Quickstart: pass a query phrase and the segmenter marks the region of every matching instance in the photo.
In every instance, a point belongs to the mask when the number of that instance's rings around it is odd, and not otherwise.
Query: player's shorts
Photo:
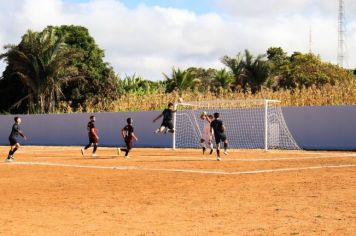
[[[127,150],[128,150],[132,149],[133,145],[133,137],[131,137],[127,136],[127,138],[126,136],[124,140],[127,148]]]
[[[225,142],[227,139],[227,138],[225,134],[221,134],[219,135],[215,135],[215,139],[217,145],[218,144],[221,142]]]
[[[208,133],[203,134],[202,138],[205,142],[209,142],[210,141],[211,143],[212,139],[212,135],[210,132]]]
[[[167,128],[170,129],[174,129],[174,126],[171,120],[166,120],[168,121],[163,121],[161,125],[162,128],[162,126]]]
[[[17,144],[18,142],[16,138],[10,137],[9,138],[10,146],[13,146]]]
[[[97,137],[96,137],[93,135],[89,135],[89,143],[98,143],[98,141]]]

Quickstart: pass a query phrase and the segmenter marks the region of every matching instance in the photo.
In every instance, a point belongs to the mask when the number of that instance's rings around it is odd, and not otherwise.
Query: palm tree
[[[19,78],[23,87],[27,90],[27,94],[13,105],[12,108],[21,104],[27,100],[28,112],[33,113],[42,113],[53,112],[58,102],[63,95],[62,90],[62,85],[72,80],[80,79],[77,69],[70,65],[71,59],[79,59],[82,55],[75,49],[70,49],[63,43],[63,39],[55,35],[55,30],[51,29],[40,33],[29,31],[24,35],[21,42],[18,46],[12,45],[8,45],[3,48],[8,51],[0,55],[0,59],[5,59],[8,64],[8,68],[14,76]]]
[[[222,59],[222,63],[226,65],[230,69],[234,76],[236,81],[236,84],[241,87],[244,92],[246,92],[248,85],[253,93],[254,93],[260,90],[262,85],[264,84],[267,79],[269,75],[269,67],[268,63],[264,59],[266,55],[258,55],[256,58],[246,49],[244,55],[238,54],[235,58],[231,58],[225,55]]]
[[[216,83],[216,85],[224,89],[230,89],[231,84],[234,82],[234,78],[232,74],[225,69],[223,69],[218,71],[217,71],[215,75],[214,79]]]
[[[177,70],[174,68],[173,67],[171,77],[170,77],[163,73],[164,76],[167,82],[167,92],[171,92],[172,91],[177,90],[180,92],[192,87],[194,85],[199,84],[199,82],[198,81],[193,79],[191,75],[188,71],[184,71],[178,68]]]
[[[229,68],[233,75],[235,80],[235,85],[239,88],[240,88],[244,91],[245,91],[247,83],[247,82],[244,76],[242,76],[243,70],[245,65],[243,59],[244,59],[240,52],[234,57],[232,57],[224,56],[221,60],[222,63]]]

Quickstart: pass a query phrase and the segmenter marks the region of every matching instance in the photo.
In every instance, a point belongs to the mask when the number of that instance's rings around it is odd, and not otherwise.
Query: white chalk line
[[[291,157],[269,158],[232,158],[228,155],[223,157],[224,161],[233,162],[248,162],[281,161],[305,160],[321,159],[344,158],[356,158],[356,154],[346,154],[341,156],[337,155],[322,156],[314,157]],[[135,159],[136,160],[146,161],[149,162],[146,158],[160,158],[166,161],[183,161],[181,160],[188,161],[214,161],[217,159],[211,156],[204,158],[200,158],[188,156],[162,156],[148,155],[146,156],[136,156]],[[123,156],[113,155],[98,155],[94,157],[88,156],[80,156],[67,155],[69,156],[62,155],[54,156],[34,156],[34,158],[43,159],[64,158],[69,157],[73,157],[87,159],[97,159],[104,158],[102,159],[109,158],[114,159],[118,158],[119,160]]]
[[[263,170],[241,171],[233,172],[219,171],[203,170],[181,169],[173,169],[155,168],[151,168],[135,166],[96,166],[78,165],[74,165],[57,163],[35,162],[11,162],[7,163],[1,163],[8,165],[29,165],[40,166],[63,167],[77,168],[98,169],[105,169],[126,171],[133,170],[151,171],[172,172],[192,173],[199,174],[203,174],[226,175],[233,175],[256,174],[262,173],[285,172],[289,172],[307,170],[329,169],[342,168],[352,168],[356,167],[356,165],[337,165],[321,166],[301,167],[289,168],[269,169]]]

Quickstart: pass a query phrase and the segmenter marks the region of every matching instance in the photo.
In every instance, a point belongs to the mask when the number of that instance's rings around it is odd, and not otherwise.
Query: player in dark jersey
[[[214,119],[211,123],[211,129],[214,133],[216,143],[217,155],[217,160],[219,161],[221,160],[220,155],[220,143],[223,142],[224,144],[224,154],[228,155],[227,154],[227,150],[228,144],[227,138],[225,132],[225,128],[222,121],[219,119],[220,115],[219,113],[214,113]]]
[[[12,161],[14,158],[14,153],[20,148],[20,144],[17,139],[17,138],[19,135],[25,139],[25,140],[27,139],[26,137],[21,130],[20,126],[21,122],[21,118],[19,117],[15,117],[14,119],[15,123],[12,127],[12,129],[9,138],[10,146],[10,150],[7,158],[6,161]]]
[[[173,123],[173,113],[177,112],[174,109],[174,105],[173,103],[169,103],[168,106],[169,107],[163,110],[163,111],[158,117],[153,120],[153,122],[155,122],[162,117],[163,117],[163,120],[161,126],[155,132],[155,133],[164,132],[166,133],[167,131],[173,133],[175,131]]]
[[[137,141],[138,139],[134,133],[133,120],[132,118],[127,118],[127,124],[123,129],[122,127],[121,133],[126,145],[126,149],[118,149],[118,154],[120,154],[120,150],[121,151],[125,152],[125,158],[128,158],[128,155],[133,146],[132,142],[135,140]]]
[[[81,149],[81,153],[83,157],[84,155],[84,151],[90,147],[93,146],[93,150],[92,155],[93,157],[96,156],[96,152],[98,145],[99,138],[98,133],[98,131],[95,125],[95,120],[96,120],[95,116],[90,116],[90,120],[87,126],[88,133],[89,139],[89,144],[83,148]]]

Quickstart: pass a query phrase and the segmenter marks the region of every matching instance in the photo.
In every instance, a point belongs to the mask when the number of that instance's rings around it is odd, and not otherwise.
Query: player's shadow
[[[124,157],[115,156],[117,157],[113,156],[96,156],[94,157],[83,157],[73,158],[70,160],[105,160],[116,159],[120,159]]]
[[[173,159],[171,160],[135,160],[135,162],[140,163],[166,163],[173,162],[171,163],[178,162],[203,162],[210,161],[208,162],[212,161],[216,162],[216,159],[198,159],[200,160],[194,159],[190,160],[184,159]]]

